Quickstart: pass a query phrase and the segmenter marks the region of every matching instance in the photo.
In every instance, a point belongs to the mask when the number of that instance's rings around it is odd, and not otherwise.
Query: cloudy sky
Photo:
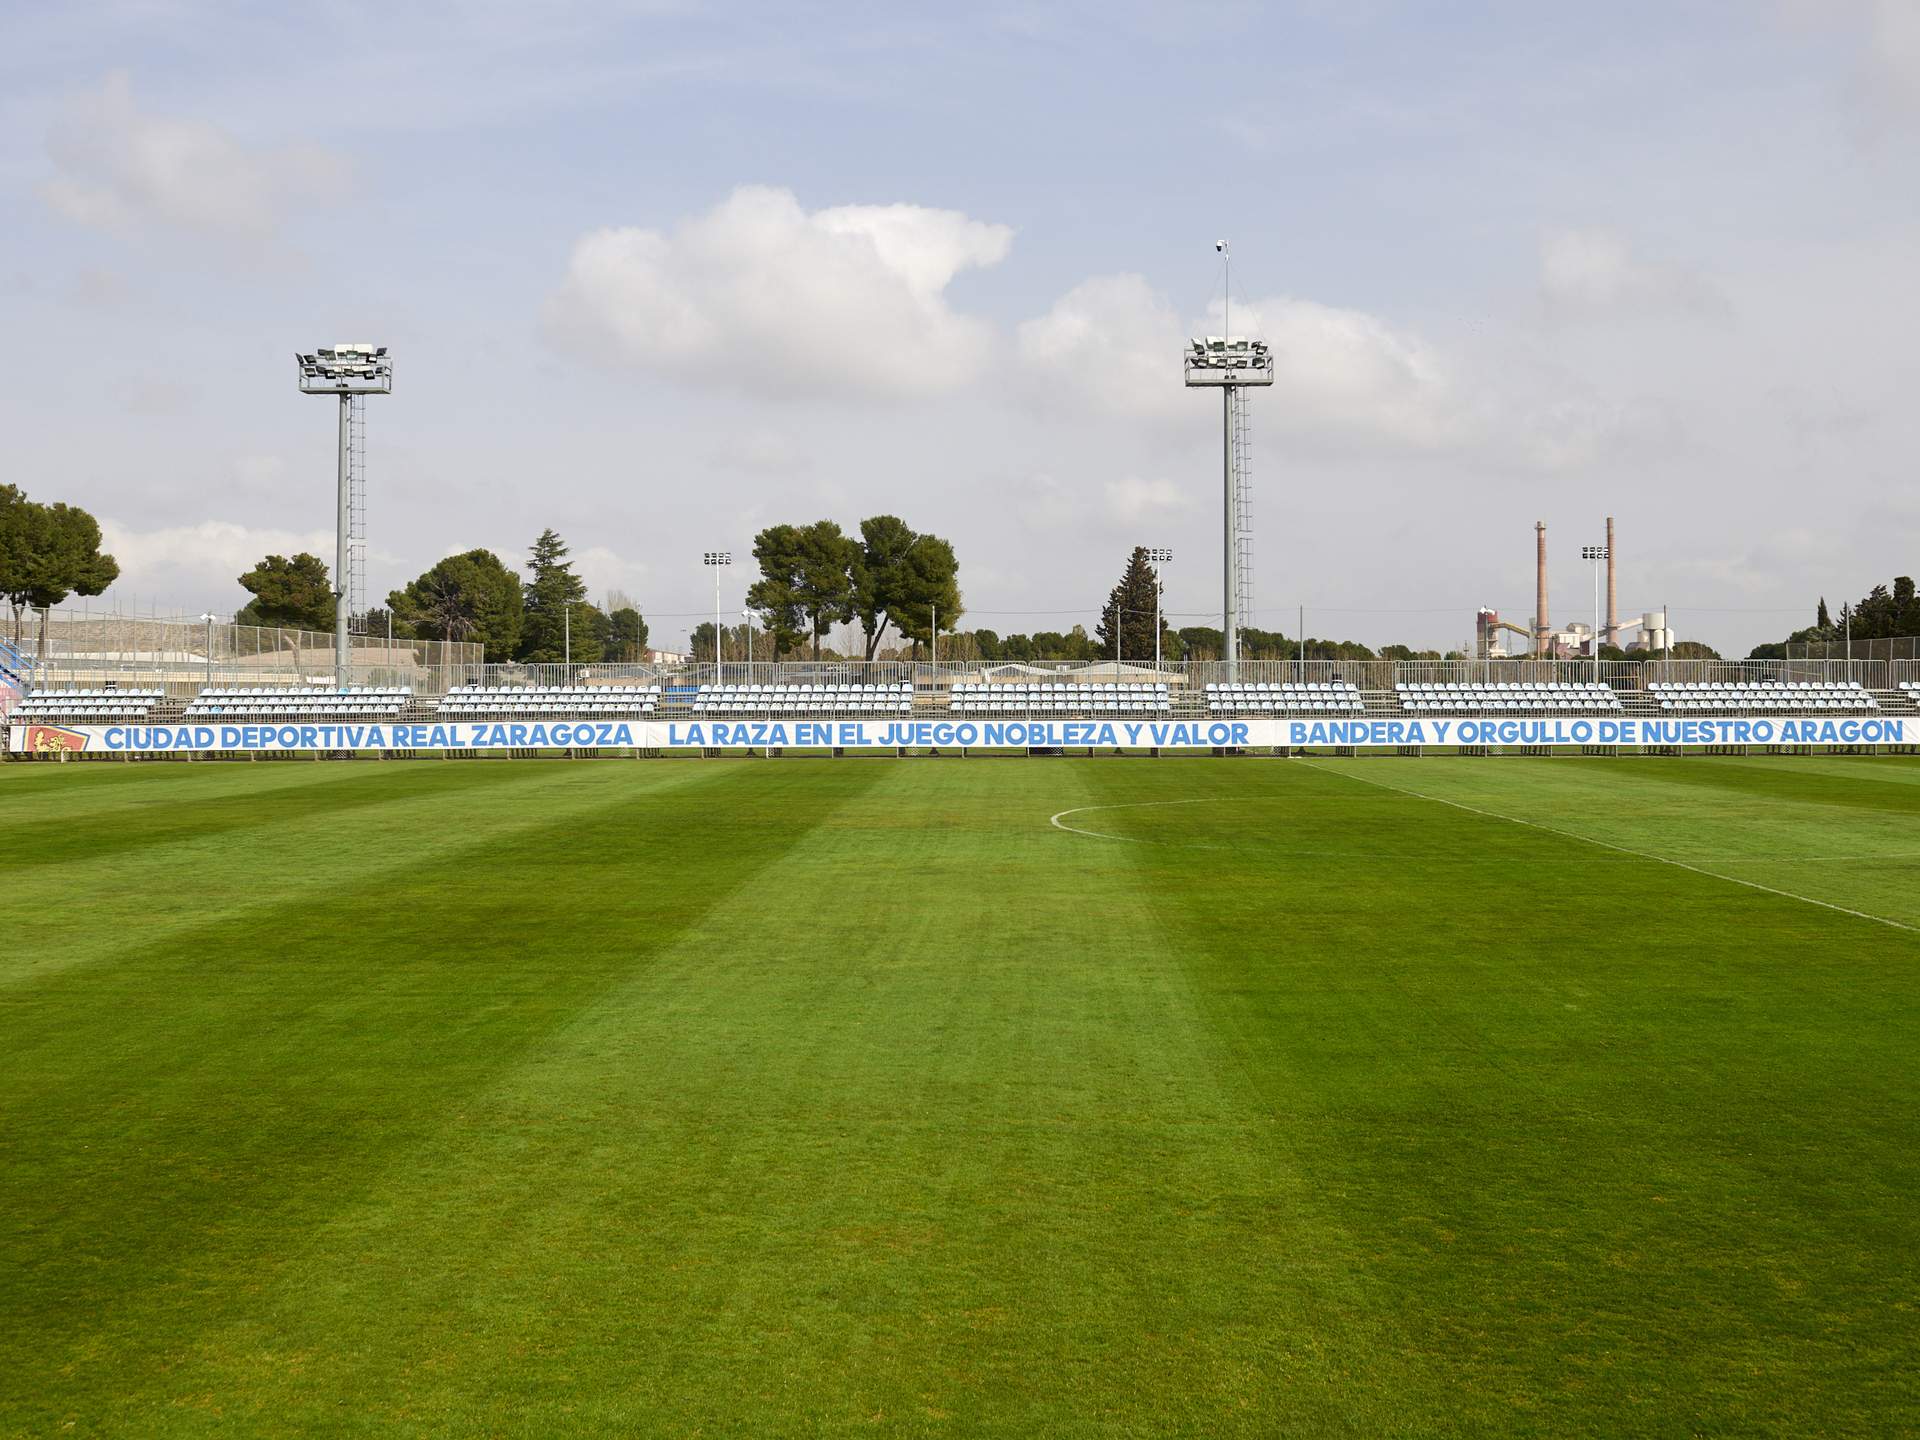
[[[375,594],[452,551],[482,544],[517,562],[544,525],[568,538],[593,589],[630,592],[668,643],[712,603],[702,549],[746,550],[764,524],[890,511],[956,542],[971,622],[1005,632],[1089,621],[1132,543],[1171,545],[1170,607],[1218,615],[1218,402],[1179,385],[1181,337],[1219,324],[1218,237],[1234,241],[1233,313],[1277,348],[1279,381],[1254,407],[1258,623],[1377,643],[1465,644],[1477,605],[1531,613],[1533,521],[1549,523],[1556,622],[1591,614],[1590,580],[1576,553],[1617,517],[1623,613],[1670,603],[1680,632],[1738,651],[1807,621],[1812,596],[1846,597],[1920,562],[1915,336],[1920,334],[1920,9],[1906,0],[1429,4],[995,4],[521,3],[277,6],[136,0],[35,7],[13,0],[0,53],[0,312],[7,320],[5,480],[94,509],[123,565],[120,603],[189,614],[242,601],[234,576],[266,550],[331,552],[332,413],[294,390],[293,349],[362,338],[393,347],[396,394],[369,404]]]

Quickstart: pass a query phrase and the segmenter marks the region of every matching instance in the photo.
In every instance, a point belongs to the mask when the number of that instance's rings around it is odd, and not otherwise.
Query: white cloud
[[[231,467],[231,473],[236,486],[241,489],[254,492],[284,493],[288,466],[285,458],[277,454],[250,453],[234,457]]]
[[[192,408],[197,397],[194,387],[178,380],[160,376],[138,376],[124,381],[116,389],[123,408],[130,414],[155,417],[180,415]]]
[[[1861,107],[1869,131],[1881,130],[1889,121],[1911,118],[1920,111],[1920,9],[1909,0],[1795,0],[1788,9],[1805,24],[1834,29],[1854,50],[1848,82],[1851,102]]]
[[[338,200],[347,189],[349,168],[342,155],[319,146],[252,147],[210,123],[143,112],[136,104],[128,75],[116,71],[99,88],[76,97],[50,132],[47,149],[56,171],[39,189],[43,199],[55,212],[79,225],[127,231],[153,223],[204,233],[255,239],[273,235],[289,208]]]
[[[1235,303],[1232,328],[1267,340],[1275,356],[1275,384],[1254,402],[1257,429],[1320,446],[1436,450],[1459,442],[1471,427],[1449,370],[1432,346],[1366,312],[1329,306],[1291,296]],[[1183,325],[1172,305],[1137,274],[1091,277],[1066,294],[1046,312],[1018,329],[1018,356],[1031,379],[1043,381],[1042,402],[1063,394],[1088,407],[1112,415],[1211,424],[1219,404],[1185,391],[1181,381],[1181,353],[1187,336],[1220,329],[1225,322],[1218,302],[1204,319]]]
[[[1041,396],[1047,400],[1064,393],[1102,412],[1123,415],[1185,416],[1195,412],[1194,397],[1181,393],[1180,355],[1187,331],[1169,302],[1139,274],[1093,276],[1063,295],[1045,314],[1022,323],[1017,329],[1017,350],[1021,363],[1042,386]]]
[[[608,547],[594,545],[571,556],[576,573],[585,584],[589,599],[597,604],[609,591],[618,590],[633,596],[643,596],[650,569],[645,563],[626,559]]]
[[[1634,313],[1680,313],[1711,317],[1724,316],[1729,308],[1724,297],[1705,276],[1683,267],[1653,263],[1637,257],[1629,241],[1615,231],[1593,228],[1551,230],[1542,238],[1540,250],[1540,285],[1550,315],[1563,319]]]
[[[1126,526],[1158,516],[1180,513],[1194,498],[1174,482],[1163,478],[1151,479],[1130,475],[1121,479],[1106,482],[1103,487],[1105,512]]]
[[[1371,313],[1281,296],[1234,306],[1234,331],[1266,339],[1275,358],[1275,383],[1254,405],[1256,436],[1262,431],[1344,448],[1443,450],[1474,438],[1483,397],[1471,397],[1437,349],[1416,334],[1397,329]],[[1208,316],[1216,331],[1221,323],[1216,314]]]
[[[1179,516],[1191,510],[1198,497],[1167,478],[1147,478],[1132,474],[1099,482],[1064,482],[1052,472],[1034,472],[1022,478],[1017,488],[1019,515],[1035,532],[1060,531],[1133,534],[1141,524]]]
[[[630,227],[592,230],[575,244],[563,284],[547,306],[546,329],[557,346],[602,364],[636,366],[690,383],[771,386],[796,393],[930,394],[963,385],[982,369],[991,347],[991,329],[980,320],[953,311],[945,289],[960,270],[994,265],[1008,253],[1013,232],[951,211],[909,205],[847,206],[807,212],[788,189],[743,186],[712,210],[683,222],[670,233]]]
[[[777,432],[752,431],[729,434],[712,451],[712,463],[732,471],[755,475],[785,475],[807,470],[812,463],[809,455],[789,436]]]
[[[1909,0],[1869,0],[1866,7],[1868,24],[1867,59],[1870,73],[1878,88],[1911,105],[1920,101],[1920,9]]]
[[[238,592],[237,578],[267,554],[292,555],[303,552],[319,555],[331,565],[335,538],[331,530],[302,532],[249,526],[218,520],[140,532],[109,518],[102,518],[104,548],[116,558],[121,572],[113,593],[124,596],[155,594],[186,598],[196,605]]]

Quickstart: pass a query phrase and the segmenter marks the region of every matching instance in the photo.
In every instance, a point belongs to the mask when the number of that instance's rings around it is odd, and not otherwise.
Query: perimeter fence
[[[458,685],[522,686],[655,684],[672,693],[716,685],[909,685],[916,694],[941,694],[958,681],[1098,684],[1162,682],[1179,691],[1199,692],[1208,684],[1350,684],[1365,692],[1390,692],[1399,684],[1586,683],[1596,679],[1622,691],[1642,690],[1652,683],[1853,682],[1878,691],[1920,680],[1920,639],[1855,641],[1851,657],[1839,646],[1794,646],[1787,659],[1602,661],[1587,659],[1403,660],[1330,660],[1152,661],[818,660],[558,664],[536,663],[488,664],[480,644],[350,635],[351,684],[408,687],[419,697],[435,697]],[[234,624],[195,617],[140,617],[57,609],[44,617],[28,616],[17,645],[26,688],[147,686],[183,700],[205,686],[325,686],[335,683],[332,634]]]
[[[1600,661],[1569,659],[1461,661],[1331,660],[1283,661],[1277,660],[1150,662],[861,661],[824,659],[780,661],[688,661],[642,664],[481,664],[457,677],[460,683],[494,686],[656,684],[673,691],[707,686],[910,684],[916,692],[945,690],[958,681],[1100,684],[1162,682],[1186,690],[1203,690],[1208,683],[1326,684],[1344,681],[1366,692],[1392,691],[1398,684],[1603,683],[1620,690],[1641,690],[1653,682],[1731,684],[1776,680],[1811,683],[1856,682],[1870,689],[1892,689],[1900,680],[1920,677],[1902,673],[1902,663],[1879,660],[1716,660]]]
[[[149,687],[163,689],[170,698],[186,698],[205,686],[333,686],[336,678],[333,634],[235,624],[192,617],[125,616],[54,609],[43,618],[34,614],[23,625],[17,648],[27,666],[25,678],[33,688]],[[483,665],[484,654],[480,644],[349,635],[352,683],[367,686],[410,686],[416,694],[437,695]]]

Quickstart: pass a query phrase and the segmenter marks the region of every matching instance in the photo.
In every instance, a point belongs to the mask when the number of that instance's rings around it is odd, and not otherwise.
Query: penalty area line
[[[1920,927],[1720,872],[1654,853],[1638,850],[1571,831],[1492,811],[1341,770],[1335,770],[1297,758],[1293,763],[1398,794],[1439,804],[1478,816],[1500,820],[1631,857],[1651,861],[1752,890],[1800,902],[1910,933],[1920,934]]]

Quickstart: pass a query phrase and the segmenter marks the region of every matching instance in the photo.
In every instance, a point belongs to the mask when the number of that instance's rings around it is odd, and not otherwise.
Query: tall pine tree
[[[530,547],[529,578],[525,585],[525,615],[518,658],[528,662],[557,663],[566,657],[568,608],[581,606],[585,602],[586,588],[566,559],[569,549],[554,530],[548,527]],[[573,657],[575,661],[598,659],[598,646],[590,636],[581,636],[580,611],[574,608]],[[583,638],[593,653],[583,653]]]
[[[1156,612],[1155,575],[1144,547],[1134,547],[1120,581],[1111,592],[1096,631],[1099,659],[1113,659],[1117,655],[1124,661],[1150,664],[1154,654],[1154,623]]]

